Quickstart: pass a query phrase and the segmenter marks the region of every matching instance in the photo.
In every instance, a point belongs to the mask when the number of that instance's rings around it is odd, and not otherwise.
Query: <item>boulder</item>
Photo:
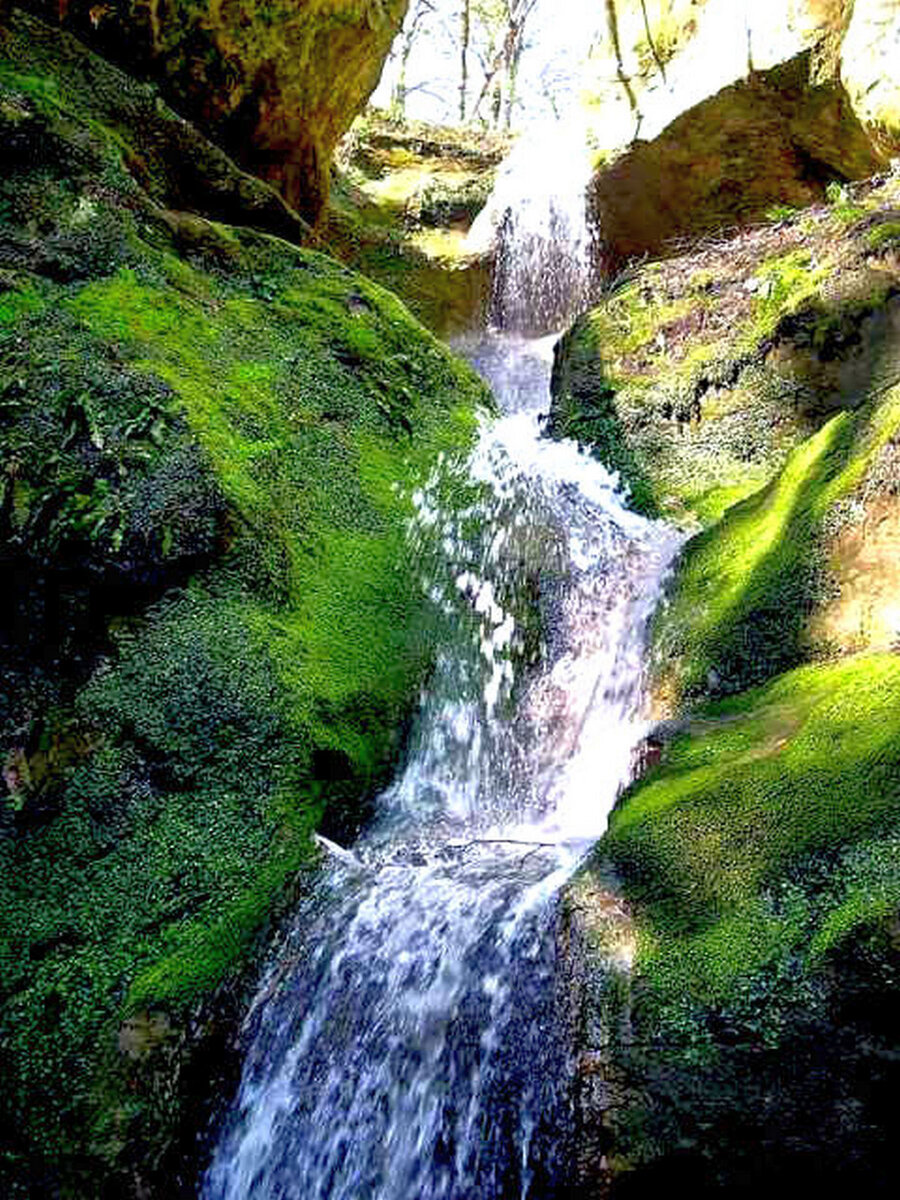
[[[276,184],[290,205],[309,221],[317,220],[328,192],[328,174],[332,150],[377,85],[384,59],[406,12],[407,0],[276,0],[265,4],[250,0],[231,5],[207,5],[191,1],[174,7],[123,0],[97,4],[89,0],[25,0],[25,6],[46,20],[56,22],[133,74],[156,81],[173,107],[226,149],[245,169]]]
[[[637,141],[627,153],[595,176],[589,199],[598,226],[600,254],[607,268],[633,256],[657,255],[670,240],[756,220],[774,205],[804,207],[822,198],[829,182],[860,179],[875,173],[885,162],[853,111],[849,98],[840,83],[812,83],[810,52],[803,52],[790,62],[733,84],[679,116],[654,141]]]

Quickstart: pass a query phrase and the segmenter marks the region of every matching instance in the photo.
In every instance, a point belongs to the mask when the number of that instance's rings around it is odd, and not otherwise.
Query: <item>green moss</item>
[[[724,322],[717,314],[723,286],[707,268],[675,270],[663,264],[647,267],[574,325],[559,346],[551,415],[554,432],[593,446],[602,461],[620,472],[639,511],[710,521],[719,518],[727,506],[757,489],[783,461],[787,447],[810,428],[786,399],[783,381],[771,380],[758,362],[760,345],[772,338],[780,321],[816,295],[828,271],[814,264],[809,251],[795,251],[768,259],[758,268],[751,285],[727,301],[736,311],[734,320]]]
[[[763,339],[773,332],[777,323],[786,315],[796,312],[802,305],[817,297],[820,286],[828,276],[829,268],[826,264],[816,263],[808,250],[795,250],[787,254],[770,259],[761,264],[756,276],[759,281],[751,324],[744,334],[742,349],[753,349]]]
[[[669,600],[656,620],[655,639],[666,687],[675,701],[711,690],[736,691],[801,661],[808,649],[804,639],[820,586],[825,522],[834,505],[854,489],[879,451],[900,425],[900,393],[894,390],[865,409],[837,416],[794,452],[780,474],[757,493],[728,510],[719,522],[691,541],[683,553]]]
[[[854,929],[888,912],[898,898],[896,833],[900,809],[900,660],[887,655],[852,659],[833,666],[808,666],[782,676],[763,688],[705,708],[667,748],[661,765],[626,794],[613,816],[604,847],[625,876],[628,892],[639,904],[643,934],[640,967],[671,998],[683,989],[703,1003],[721,1003],[766,963],[792,952],[816,960]]]
[[[865,241],[870,250],[877,251],[891,247],[900,242],[900,222],[891,222],[887,221],[879,224],[865,232]]]
[[[299,250],[273,237],[193,218],[172,227],[121,168],[121,144],[68,109],[35,117],[29,93],[0,84],[0,110],[30,113],[21,136],[31,148],[0,183],[0,219],[9,238],[22,240],[21,190],[42,173],[42,248],[65,247],[64,272],[48,252],[28,259],[0,293],[0,448],[5,466],[0,508],[3,562],[17,581],[0,610],[7,655],[0,678],[0,734],[22,780],[0,814],[0,1038],[5,1086],[0,1179],[34,1191],[54,1179],[74,1194],[90,1195],[137,1145],[161,1155],[185,1116],[178,1086],[154,1109],[157,1083],[133,1076],[114,1049],[116,1030],[128,1013],[162,1010],[182,1030],[212,993],[252,970],[260,933],[288,902],[312,853],[311,833],[324,815],[350,833],[397,760],[402,728],[431,665],[437,617],[425,597],[406,540],[412,493],[444,454],[448,467],[467,455],[486,390],[474,374],[428,334],[396,298],[325,256]],[[111,161],[120,165],[97,196],[92,182]]]

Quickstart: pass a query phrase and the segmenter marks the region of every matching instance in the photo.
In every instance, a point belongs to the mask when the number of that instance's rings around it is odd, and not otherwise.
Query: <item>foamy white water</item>
[[[563,328],[567,320],[587,303],[591,276],[590,265],[591,235],[585,208],[585,196],[592,172],[584,122],[575,113],[562,121],[546,121],[534,126],[520,138],[498,172],[493,193],[468,235],[468,245],[475,251],[495,250],[495,271],[492,319],[496,327],[538,336]]]
[[[458,346],[492,384],[503,415],[487,421],[459,489],[452,464],[443,464],[415,495],[409,547],[421,564],[422,585],[448,631],[412,737],[406,767],[380,799],[377,820],[349,853],[334,853],[317,894],[302,906],[291,934],[267,973],[249,1021],[244,1075],[201,1190],[205,1200],[549,1200],[565,1189],[571,1129],[568,1050],[555,970],[556,895],[602,831],[644,730],[643,666],[646,628],[678,541],[669,529],[631,514],[613,476],[572,443],[544,440],[539,416],[549,402],[552,341],[492,332]]]

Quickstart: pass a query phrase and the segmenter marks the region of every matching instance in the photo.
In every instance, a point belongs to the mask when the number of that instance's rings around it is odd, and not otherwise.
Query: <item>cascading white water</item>
[[[560,1195],[565,1179],[568,1068],[554,975],[554,896],[601,832],[642,732],[642,663],[645,627],[677,543],[670,530],[629,513],[613,477],[571,443],[553,443],[541,437],[540,412],[548,398],[552,342],[495,332],[458,346],[492,384],[504,415],[486,424],[469,470],[468,505],[445,507],[442,471],[416,494],[410,546],[440,546],[440,554],[423,556],[423,584],[452,629],[422,707],[405,770],[380,800],[378,818],[349,854],[334,855],[316,896],[302,907],[286,943],[267,974],[248,1024],[248,1050],[242,1081],[202,1188],[204,1200],[464,1200]],[[523,592],[541,609],[544,632],[538,661],[528,662],[524,648],[534,643]]]
[[[493,194],[471,229],[467,242],[475,252],[493,247],[495,259],[492,319],[498,328],[534,335],[547,334],[564,327],[568,318],[586,306],[591,280],[591,233],[584,200],[591,174],[585,123],[573,115],[564,121],[545,122],[523,135],[499,170]]]

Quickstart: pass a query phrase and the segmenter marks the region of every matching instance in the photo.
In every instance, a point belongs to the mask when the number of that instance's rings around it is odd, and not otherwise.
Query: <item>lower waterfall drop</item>
[[[450,629],[412,736],[406,768],[379,800],[375,822],[349,853],[332,854],[315,896],[302,905],[248,1017],[244,1074],[201,1189],[203,1200],[548,1200],[565,1188],[570,1068],[555,971],[556,896],[602,832],[643,731],[643,665],[646,627],[678,543],[671,530],[630,513],[613,477],[573,443],[542,438],[540,415],[548,403],[552,341],[496,331],[470,338],[457,346],[493,386],[503,416],[485,423],[470,467],[473,501],[465,512],[442,511],[439,477],[416,494],[410,544],[424,531],[443,548],[440,569],[424,582]],[[514,597],[529,589],[539,595],[544,640],[536,663],[521,652],[530,639]]]

